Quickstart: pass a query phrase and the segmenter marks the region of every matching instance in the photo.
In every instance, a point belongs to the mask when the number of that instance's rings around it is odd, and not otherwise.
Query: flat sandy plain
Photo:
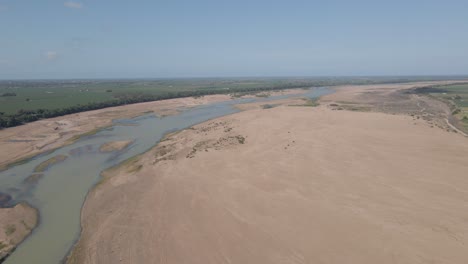
[[[283,100],[272,108],[264,109],[261,103],[240,106],[245,111],[206,122],[167,137],[150,151],[117,167],[104,171],[102,182],[90,192],[82,210],[82,236],[69,258],[70,263],[402,263],[465,263],[468,258],[468,140],[461,132],[446,123],[449,114],[446,106],[427,98],[403,92],[421,84],[339,87],[336,93],[322,98],[319,107],[301,107],[299,99]]]

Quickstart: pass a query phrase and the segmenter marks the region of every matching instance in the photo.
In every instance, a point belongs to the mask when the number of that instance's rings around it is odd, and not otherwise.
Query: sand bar
[[[128,147],[133,141],[129,140],[119,141],[108,142],[101,145],[99,149],[100,152],[110,152],[119,151],[124,149]]]
[[[31,232],[33,228],[37,225],[38,217],[37,211],[33,208],[25,204],[21,203],[11,208],[0,208],[0,261],[5,258],[14,250],[16,246],[24,240]]]

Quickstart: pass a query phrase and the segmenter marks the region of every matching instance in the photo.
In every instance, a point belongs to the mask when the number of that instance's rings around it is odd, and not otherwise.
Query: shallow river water
[[[100,180],[100,173],[104,170],[132,157],[148,150],[158,143],[161,138],[168,132],[177,131],[214,118],[234,113],[240,111],[233,107],[235,104],[259,101],[268,101],[292,97],[304,97],[315,98],[331,92],[328,88],[311,88],[306,94],[296,95],[273,96],[268,98],[258,98],[240,99],[206,105],[188,109],[177,115],[160,117],[150,114],[127,120],[116,120],[111,128],[104,129],[94,135],[82,138],[73,144],[56,150],[51,153],[40,155],[24,164],[16,166],[0,173],[0,192],[11,194],[14,202],[25,201],[39,210],[40,216],[39,224],[28,238],[3,263],[10,264],[41,263],[61,263],[80,235],[80,211],[88,191]],[[69,156],[66,160],[53,166],[45,171],[43,176],[36,182],[24,180],[31,175],[37,165],[57,155],[64,155]],[[99,147],[104,143],[118,140],[135,140],[130,146],[122,151],[107,153],[99,153]]]

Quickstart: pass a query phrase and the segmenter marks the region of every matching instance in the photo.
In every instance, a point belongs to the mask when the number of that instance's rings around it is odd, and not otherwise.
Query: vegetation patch
[[[4,231],[7,236],[9,236],[13,234],[16,230],[16,226],[13,224],[6,226]]]
[[[279,106],[279,104],[266,104],[261,106],[263,110],[264,109],[268,109],[273,108]]]
[[[254,95],[257,97],[262,98],[268,98],[270,95],[270,93],[258,93]]]
[[[2,97],[6,97],[17,96],[16,93],[10,92],[6,92],[8,93],[4,93],[0,95]]]
[[[140,164],[136,164],[136,165],[129,168],[127,170],[128,173],[135,173],[139,171],[143,168],[143,165]]]
[[[68,140],[67,139],[67,143],[71,144],[72,143],[80,139],[80,138],[94,135],[103,129],[105,128],[98,128],[93,130],[92,130],[82,134],[78,135],[76,135],[72,137]]]
[[[458,127],[468,133],[468,82],[463,84],[445,85],[441,86],[427,87],[425,89],[419,88],[419,92],[445,103],[450,107],[452,116],[454,116],[459,123],[460,127]]]
[[[104,153],[106,152],[110,152],[119,151],[124,149],[128,147],[133,141],[129,140],[127,141],[119,141],[109,142],[105,143],[100,146],[99,151]]]
[[[418,94],[435,93],[446,93],[447,91],[447,90],[436,87],[421,87],[419,88],[411,89],[407,91],[407,93],[414,94]]]
[[[289,106],[293,106],[310,107],[315,107],[319,106],[319,104],[318,99],[314,98],[315,99],[307,98],[303,98],[301,99],[305,102],[302,104],[291,105]]]
[[[121,167],[125,167],[127,173],[133,173],[137,172],[142,169],[143,165],[139,164],[138,163],[141,156],[142,155],[138,155],[134,157],[132,157],[119,164],[115,169],[117,169]]]
[[[45,171],[52,166],[62,162],[66,160],[69,157],[65,155],[58,155],[56,156],[51,158],[41,163],[35,167],[34,172],[36,173]]]
[[[242,135],[238,135],[234,137],[238,140],[238,141],[240,144],[244,144],[245,142],[245,137],[241,136]]]
[[[343,106],[344,109],[351,111],[363,112],[367,112],[371,111],[371,107],[363,106]]]

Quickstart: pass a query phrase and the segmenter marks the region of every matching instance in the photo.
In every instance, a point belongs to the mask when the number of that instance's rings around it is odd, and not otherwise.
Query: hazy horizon
[[[123,1],[26,1],[0,0],[0,80],[46,79],[133,79],[212,78],[313,77],[450,76],[468,76],[468,17],[468,3],[464,1],[414,1],[410,3],[400,0],[389,2],[361,1],[332,1],[313,3],[309,1],[291,1],[284,3],[273,1],[170,1],[141,1],[134,3]]]
[[[91,78],[14,78],[6,79],[0,78],[0,81],[59,81],[94,81],[92,80],[101,81],[108,81],[143,80],[167,80],[190,79],[219,79],[223,80],[232,79],[334,79],[332,78],[341,79],[355,79],[364,78],[375,79],[380,78],[411,79],[418,80],[426,78],[432,80],[448,80],[452,79],[457,80],[457,79],[461,80],[468,79],[468,74],[455,74],[453,75],[354,75],[342,76],[338,75],[306,76],[296,76],[292,75],[286,76],[275,75],[267,76],[185,76],[163,77],[119,77],[111,78],[113,77]]]

